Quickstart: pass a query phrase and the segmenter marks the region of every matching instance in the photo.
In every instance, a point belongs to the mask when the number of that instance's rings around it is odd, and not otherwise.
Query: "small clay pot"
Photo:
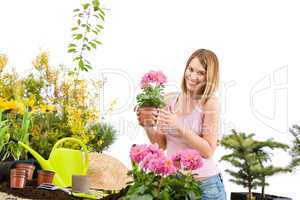
[[[89,191],[91,183],[90,177],[88,176],[77,175],[73,175],[72,178],[72,191],[75,192],[85,193],[89,193]]]
[[[35,169],[35,165],[27,163],[19,163],[15,166],[18,170],[18,168],[23,169],[27,170],[26,171],[26,179],[28,180],[32,180],[33,174]]]
[[[139,117],[138,116],[140,124],[140,125],[145,126],[155,126],[156,124],[156,120],[154,118],[156,111],[157,113],[157,108],[153,107],[142,107],[138,109]]]
[[[10,175],[10,187],[13,188],[24,188],[26,183],[26,170],[24,169],[20,169],[21,168],[17,169],[12,169]]]
[[[44,170],[39,170],[38,173],[38,185],[45,184],[43,183],[52,184],[53,179],[55,174],[55,172]]]

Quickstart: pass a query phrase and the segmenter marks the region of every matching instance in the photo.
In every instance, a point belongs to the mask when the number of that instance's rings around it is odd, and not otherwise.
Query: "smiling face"
[[[198,49],[191,55],[187,61],[185,69],[182,80],[181,87],[183,93],[193,98],[194,99],[199,100],[200,105],[204,105],[210,97],[214,94],[218,87],[219,83],[219,64],[217,56],[212,51],[205,49]]]
[[[206,81],[206,70],[200,62],[198,58],[196,57],[190,61],[190,62],[185,71],[185,75],[184,75],[187,92],[191,94],[191,95],[195,95],[198,90],[203,86],[205,85]]]

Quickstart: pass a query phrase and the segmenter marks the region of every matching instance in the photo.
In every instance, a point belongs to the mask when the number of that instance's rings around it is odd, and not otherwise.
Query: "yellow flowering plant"
[[[45,52],[41,52],[33,61],[34,70],[27,74],[20,76],[15,70],[9,71],[3,68],[0,74],[0,110],[4,110],[3,115],[4,118],[9,118],[13,125],[23,118],[27,107],[31,117],[31,126],[29,130],[29,145],[43,156],[48,157],[52,148],[56,141],[64,137],[73,137],[78,138],[86,144],[90,150],[95,150],[101,152],[114,142],[115,132],[110,126],[111,137],[105,137],[95,130],[94,125],[102,127],[102,122],[100,122],[99,97],[99,91],[102,86],[102,82],[91,80],[88,81],[75,74],[65,66],[62,65],[57,68],[52,67],[49,61],[49,53]],[[25,155],[21,154],[20,159],[25,158]],[[78,147],[73,144],[69,144],[74,148]]]

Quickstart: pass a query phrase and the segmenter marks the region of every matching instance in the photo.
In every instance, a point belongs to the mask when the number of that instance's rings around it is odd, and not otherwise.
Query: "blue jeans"
[[[202,190],[202,195],[200,200],[226,200],[226,195],[224,186],[222,178],[220,174],[217,174],[217,175],[210,177],[200,182],[200,186]]]

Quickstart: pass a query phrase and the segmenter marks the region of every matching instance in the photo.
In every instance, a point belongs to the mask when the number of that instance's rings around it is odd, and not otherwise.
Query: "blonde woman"
[[[154,122],[149,122],[141,121],[142,119],[138,117],[139,121],[143,126],[151,143],[157,143],[161,148],[166,149],[168,156],[177,151],[188,148],[197,149],[204,159],[204,163],[203,167],[196,171],[195,178],[201,182],[201,187],[203,192],[201,200],[226,200],[226,196],[223,182],[219,171],[212,157],[217,147],[219,116],[219,101],[215,94],[219,83],[219,65],[217,57],[212,51],[204,49],[198,49],[188,59],[184,72],[181,88],[181,92],[177,94],[169,94],[165,96],[165,101],[167,106],[163,109],[154,109],[150,111],[153,115],[153,121],[157,122],[157,129],[151,126],[147,126],[147,122],[151,124]]]

